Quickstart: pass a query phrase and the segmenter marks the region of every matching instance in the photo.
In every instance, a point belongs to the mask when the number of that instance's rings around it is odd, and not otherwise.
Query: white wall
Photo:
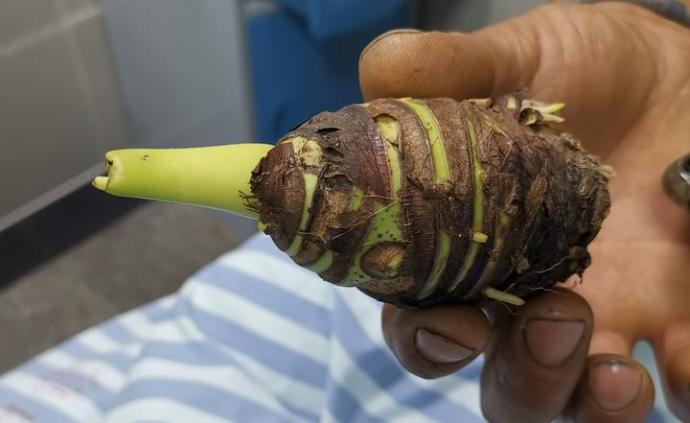
[[[240,0],[102,0],[111,42],[135,144],[153,147],[192,146],[246,141],[252,135],[252,121],[245,46],[244,22]]]
[[[86,182],[100,170],[104,150],[128,145],[130,140],[113,70],[101,8],[95,0],[1,0],[0,5],[0,231]]]
[[[102,158],[105,151],[129,146],[174,147],[220,144],[251,140],[253,124],[242,4],[239,0],[0,0],[0,231],[82,185],[103,171]]]

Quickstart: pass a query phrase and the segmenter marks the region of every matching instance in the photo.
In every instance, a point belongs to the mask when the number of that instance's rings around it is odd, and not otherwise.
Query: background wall
[[[0,231],[48,204],[87,181],[99,171],[93,166],[101,164],[103,150],[130,144],[131,140],[118,91],[115,73],[109,50],[102,9],[97,2],[90,0],[3,0],[0,4]]]
[[[246,47],[245,23],[242,2],[223,0],[101,0],[108,27],[109,37],[126,109],[130,118],[130,126],[135,144],[152,147],[195,146],[235,142],[250,139],[253,132],[253,122]]]

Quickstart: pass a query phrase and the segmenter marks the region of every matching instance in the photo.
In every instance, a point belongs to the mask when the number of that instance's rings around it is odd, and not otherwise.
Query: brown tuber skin
[[[379,99],[364,105],[352,105],[334,113],[321,113],[286,135],[253,172],[251,183],[253,194],[252,203],[268,233],[280,248],[287,251],[297,263],[312,268],[326,280],[339,285],[354,286],[376,299],[401,306],[422,307],[445,303],[477,302],[496,290],[522,298],[584,271],[591,261],[586,247],[597,234],[610,206],[607,185],[610,170],[584,151],[572,136],[555,132],[548,124],[559,119],[551,114],[562,106],[525,101],[517,95],[494,99],[458,102],[450,99]]]

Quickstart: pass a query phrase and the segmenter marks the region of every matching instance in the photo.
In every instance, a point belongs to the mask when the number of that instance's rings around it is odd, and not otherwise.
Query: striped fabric
[[[429,382],[405,372],[385,346],[380,330],[380,304],[353,289],[336,289],[295,265],[264,236],[257,236],[242,247],[209,264],[184,285],[180,292],[123,315],[79,335],[0,378],[0,422],[251,422],[464,422],[481,422],[478,381],[482,363],[480,359],[456,375]]]

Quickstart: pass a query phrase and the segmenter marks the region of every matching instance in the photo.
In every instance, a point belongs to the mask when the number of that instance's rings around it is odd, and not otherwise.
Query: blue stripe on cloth
[[[151,323],[155,323],[171,319],[179,314],[176,309],[175,304],[169,307],[164,307],[163,304],[165,304],[163,299],[161,300],[155,301],[145,305],[137,309],[139,311],[144,314],[145,317],[149,319]],[[173,298],[177,298],[177,294],[173,294]]]
[[[38,400],[30,398],[7,387],[0,383],[0,409],[4,408],[9,411],[15,410],[23,415],[30,416],[30,421],[40,423],[72,423],[77,421],[55,409]]]
[[[300,325],[306,329],[325,337],[329,336],[331,324],[330,320],[331,312],[326,308],[308,301],[294,294],[294,291],[286,290],[263,280],[231,269],[224,266],[212,266],[204,270],[194,277],[199,281],[220,288],[277,314]]]
[[[328,396],[327,405],[328,409],[335,419],[340,422],[356,423],[357,422],[367,423],[384,422],[384,421],[371,415],[364,410],[361,404],[355,397],[332,380],[328,384],[327,388]]]
[[[323,364],[316,361],[299,352],[286,348],[247,329],[232,322],[197,309],[185,298],[181,298],[180,302],[188,308],[187,315],[194,321],[198,328],[210,338],[225,345],[225,346],[253,357],[269,368],[277,372],[319,388],[323,387],[328,374],[327,368]]]
[[[250,250],[259,251],[281,259],[287,262],[292,262],[292,260],[283,252],[277,248],[269,236],[264,234],[258,234],[253,236],[243,243],[238,249],[246,249]]]
[[[475,381],[480,381],[481,375],[484,365],[484,358],[482,354],[471,363],[462,369],[458,372],[454,373],[451,377],[455,377],[464,381],[470,380]]]
[[[163,342],[148,342],[141,356],[148,358],[155,358],[164,359],[190,365],[225,365],[239,367],[234,359],[227,354],[220,351],[208,341],[190,341],[182,344]]]
[[[119,343],[124,344],[133,343],[141,341],[141,339],[133,334],[126,328],[122,324],[119,320],[110,320],[98,326],[98,329],[108,336],[110,338]]]
[[[242,351],[223,344],[215,345],[214,341],[189,341],[182,343],[178,343],[158,341],[147,342],[139,355],[132,357],[119,353],[102,353],[90,350],[82,345],[74,343],[65,344],[60,350],[77,360],[102,360],[125,374],[143,357],[166,359],[192,365],[235,365],[236,363],[230,355],[219,350],[218,347],[227,348],[239,351],[260,361],[259,357],[251,350],[249,354],[246,350]],[[270,363],[263,363],[268,368],[280,372]],[[320,383],[316,387],[321,388],[324,383]]]
[[[58,349],[77,359],[88,360],[86,359],[103,360],[120,371],[126,373],[139,357],[131,357],[122,353],[101,353],[90,349],[79,342],[78,337],[72,340],[59,346]]]
[[[303,419],[286,413],[281,414],[258,403],[225,390],[195,382],[177,380],[152,379],[131,382],[119,396],[112,409],[131,401],[148,398],[165,398],[194,407],[207,413],[240,422],[280,422],[303,421]]]
[[[120,343],[132,343],[141,341],[141,337],[133,333],[123,325],[122,320],[127,318],[128,312],[117,316],[98,325],[98,329],[113,340]],[[170,306],[166,308],[162,307],[162,301],[159,300],[145,305],[134,311],[138,313],[152,325],[172,319],[179,315],[174,303]]]
[[[384,391],[399,403],[421,411],[438,420],[445,421],[451,416],[458,421],[467,422],[482,422],[479,416],[458,404],[453,403],[446,397],[440,393],[425,389],[419,385],[415,384],[400,366],[392,355],[385,350],[377,346],[367,335],[356,318],[340,296],[336,296],[334,315],[334,334],[339,339],[346,350],[359,367],[363,371]]]
[[[159,342],[148,342],[140,355],[140,356],[129,358],[128,368],[132,367],[143,358],[150,359],[162,359],[188,365],[207,366],[221,366],[234,367],[242,370],[243,366],[237,363],[236,360],[227,353],[220,350],[223,346],[211,341],[191,341],[183,343]],[[302,409],[297,408],[288,403],[283,402],[281,398],[276,397],[277,400],[281,402],[284,407],[293,413],[306,419],[317,420],[317,416],[310,412]],[[82,359],[99,359],[110,364],[110,354],[94,354],[93,357],[78,357]],[[248,372],[247,377],[252,377]]]
[[[128,357],[118,353],[103,354],[91,351],[81,346],[63,351],[78,359],[100,359],[125,372],[132,367],[143,357],[165,359],[191,365],[221,365],[232,366],[242,369],[233,358],[208,341],[190,341],[185,343],[153,342],[148,342],[139,357]],[[352,396],[340,387],[336,387],[336,399],[331,398],[331,402],[338,400],[337,403],[331,404],[332,412],[338,415],[346,415],[350,413],[367,416]],[[255,359],[260,360],[266,367],[284,374],[291,378],[305,381],[305,374],[295,376],[294,372],[299,372],[299,368],[288,365],[277,368],[270,360],[262,359],[262,354],[252,355]],[[300,417],[313,420],[318,420],[316,416],[303,410],[298,409],[283,402],[284,407]],[[322,390],[323,382],[316,386]],[[326,378],[319,373],[318,377]],[[279,357],[277,363],[282,363]],[[221,347],[228,347],[221,343]],[[248,355],[247,351],[241,352]]]
[[[212,341],[188,341],[183,343],[156,341],[151,341],[146,343],[140,354],[132,357],[119,353],[102,353],[90,350],[82,345],[73,343],[67,344],[59,349],[77,360],[101,360],[111,365],[125,374],[143,357],[150,358],[158,358],[171,360],[186,364],[197,365],[215,365],[236,364],[231,356],[218,350]]]
[[[103,411],[105,403],[111,399],[116,393],[111,390],[104,387],[94,380],[83,375],[69,371],[69,369],[60,369],[51,367],[44,364],[39,361],[34,360],[22,367],[22,372],[30,374],[44,380],[60,385],[77,393],[80,395],[93,401],[96,406]]]
[[[665,423],[666,421],[664,417],[658,409],[654,408],[650,411],[650,412],[645,421],[645,423]]]

